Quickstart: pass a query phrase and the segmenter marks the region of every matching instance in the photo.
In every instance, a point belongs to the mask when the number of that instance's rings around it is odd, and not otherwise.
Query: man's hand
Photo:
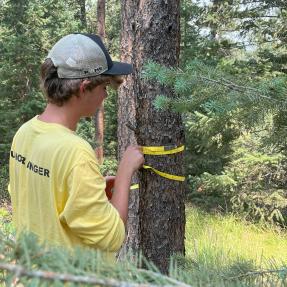
[[[124,153],[119,165],[117,174],[116,176],[114,192],[111,200],[111,204],[118,210],[120,216],[126,225],[128,210],[128,204],[130,185],[132,176],[134,172],[144,164],[144,157],[142,152],[142,148],[139,146],[129,146]]]
[[[144,164],[144,157],[142,151],[142,147],[138,146],[129,146],[124,153],[119,165],[119,169],[121,169],[125,172],[124,173],[132,175],[132,174]]]

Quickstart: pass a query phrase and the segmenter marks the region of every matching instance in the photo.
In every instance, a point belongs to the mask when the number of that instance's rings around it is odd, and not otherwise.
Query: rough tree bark
[[[118,150],[119,160],[128,145],[136,145],[137,141],[134,132],[126,126],[129,125],[135,126],[136,122],[136,101],[135,90],[133,86],[134,80],[134,74],[126,77],[124,84],[120,87],[118,95]],[[137,6],[136,1],[132,0],[127,0],[122,3],[121,11],[122,15],[121,44],[121,60],[125,61],[129,63],[134,63],[134,55],[133,48],[135,36],[132,27],[134,22],[135,24],[134,16]],[[119,254],[124,256],[128,252],[135,253],[139,251],[139,218],[138,214],[139,204],[139,198],[138,194],[139,190],[133,190],[130,195],[129,200],[129,215],[127,225],[127,235],[125,244]],[[133,184],[139,182],[138,174],[135,174],[132,180]],[[129,22],[133,20],[133,23]]]
[[[179,0],[170,1],[166,0],[157,1],[151,0],[121,0],[122,8],[122,17],[121,60],[134,63],[134,71],[122,87],[119,94],[118,130],[119,150],[121,154],[128,144],[136,142],[140,145],[155,146],[183,145],[184,135],[181,116],[170,111],[156,111],[153,104],[156,95],[163,94],[170,97],[174,96],[171,90],[156,83],[146,82],[141,79],[142,67],[149,58],[161,64],[173,67],[178,66],[180,37],[179,20]],[[145,257],[157,265],[161,271],[167,272],[169,265],[169,257],[175,253],[184,253],[185,210],[184,201],[184,186],[182,182],[168,180],[143,169],[139,174],[139,203],[136,198],[137,194],[132,191],[130,207],[130,216],[128,230],[129,235],[133,234],[132,238],[128,237],[127,244],[140,249]],[[163,156],[145,156],[146,163],[162,171],[173,174],[183,175],[183,153],[173,155]],[[127,124],[133,127],[133,131],[127,127]],[[135,219],[138,213],[140,219]]]
[[[104,104],[102,103],[100,107],[97,110],[94,117],[95,129],[95,138],[96,146],[95,151],[99,164],[103,164],[104,152],[103,148],[104,136]],[[105,0],[98,0],[97,5],[97,31],[99,36],[104,40],[105,38]]]

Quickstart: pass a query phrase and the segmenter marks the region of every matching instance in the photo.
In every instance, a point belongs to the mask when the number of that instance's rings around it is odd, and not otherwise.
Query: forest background
[[[186,141],[185,164],[187,179],[186,189],[187,201],[199,210],[204,210],[207,214],[220,213],[224,215],[231,215],[247,222],[259,223],[285,234],[287,225],[286,154],[287,147],[286,138],[286,82],[287,60],[286,48],[287,36],[287,3],[282,0],[273,1],[254,0],[200,1],[182,0],[181,5],[181,43],[180,68],[176,70],[163,67],[151,62],[147,63],[142,77],[158,81],[162,84],[172,86],[177,97],[171,100],[159,94],[154,104],[157,109],[171,109],[181,113],[185,127]],[[96,1],[61,1],[47,0],[13,1],[0,0],[0,151],[0,199],[3,205],[10,201],[7,191],[9,150],[13,135],[20,125],[35,115],[40,113],[46,103],[39,88],[39,67],[52,45],[62,36],[76,31],[93,33],[97,32]],[[115,173],[117,164],[117,95],[111,90],[105,104],[105,133],[104,144],[105,160],[101,169],[105,175]],[[120,2],[115,0],[106,0],[106,43],[114,59],[119,58],[120,37]],[[85,118],[80,124],[77,132],[95,147],[95,131],[93,119]]]

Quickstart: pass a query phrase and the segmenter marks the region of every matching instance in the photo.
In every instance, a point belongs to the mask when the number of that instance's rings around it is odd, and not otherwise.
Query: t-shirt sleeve
[[[60,221],[68,226],[82,241],[86,245],[102,250],[114,252],[120,249],[125,237],[125,229],[124,224],[118,212],[108,200],[105,193],[105,180],[100,172],[97,163],[94,161],[90,160],[74,166],[69,176],[68,183],[69,197],[63,211],[60,215]]]

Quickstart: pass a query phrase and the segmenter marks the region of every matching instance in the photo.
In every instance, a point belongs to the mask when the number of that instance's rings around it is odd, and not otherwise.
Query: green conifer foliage
[[[286,84],[287,78],[283,76],[264,77],[258,76],[253,77],[245,71],[240,73],[232,71],[232,65],[206,65],[201,61],[195,60],[188,63],[184,68],[177,70],[167,68],[152,62],[147,64],[143,77],[150,80],[156,80],[162,84],[172,87],[176,94],[176,98],[168,98],[163,95],[157,97],[154,104],[159,109],[172,109],[183,114],[186,131],[186,165],[189,176],[189,184],[193,192],[191,201],[196,202],[195,197],[208,196],[212,202],[223,206],[252,220],[276,222],[285,227],[286,215],[286,192],[281,183],[284,172],[284,157],[282,153],[282,145],[276,137],[270,138],[270,132],[275,128],[277,114],[286,114]],[[237,143],[246,133],[255,135],[257,145],[255,149],[244,149],[244,153],[238,153],[246,144],[242,140]],[[211,208],[206,199],[203,199],[205,207]],[[233,171],[241,172],[241,176],[234,175]],[[279,163],[281,172],[275,168]],[[278,182],[278,173],[282,175]],[[245,158],[244,164],[239,162]],[[271,178],[266,176],[271,173]]]

